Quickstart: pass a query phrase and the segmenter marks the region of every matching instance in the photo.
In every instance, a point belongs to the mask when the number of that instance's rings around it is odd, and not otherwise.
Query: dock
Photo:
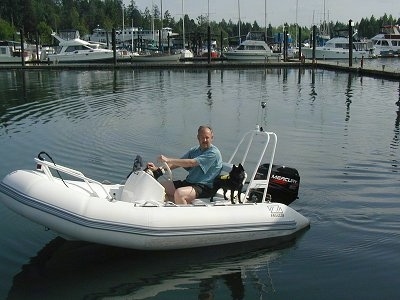
[[[5,70],[97,70],[148,69],[222,69],[258,69],[295,68],[318,69],[323,69],[341,72],[352,73],[362,76],[367,76],[391,80],[400,80],[400,68],[383,65],[379,68],[374,68],[363,66],[362,62],[359,61],[349,66],[348,61],[315,61],[309,60],[301,61],[294,59],[285,62],[280,60],[267,61],[230,61],[222,59],[213,59],[209,64],[207,60],[198,60],[171,62],[159,62],[145,63],[139,62],[135,63],[124,61],[115,63],[104,63],[68,64],[26,63],[24,66],[19,64],[4,64],[0,65],[0,71]]]

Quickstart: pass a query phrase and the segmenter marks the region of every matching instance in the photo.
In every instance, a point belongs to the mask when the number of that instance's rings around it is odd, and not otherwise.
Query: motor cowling
[[[288,205],[294,201],[298,198],[298,194],[300,182],[300,176],[297,170],[293,168],[280,165],[273,165],[271,170],[271,174],[268,186],[267,193],[271,195],[271,202],[277,202],[282,203]],[[268,174],[269,164],[262,164],[258,169],[256,174],[255,179],[258,180],[266,179]],[[254,189],[249,192],[249,200],[256,202],[261,202],[264,190],[265,189]]]

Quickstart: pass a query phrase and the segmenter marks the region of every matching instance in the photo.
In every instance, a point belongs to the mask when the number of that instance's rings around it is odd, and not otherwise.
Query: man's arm
[[[196,159],[184,158],[170,158],[163,155],[160,155],[158,159],[158,161],[167,163],[170,168],[170,169],[174,169],[178,167],[189,168],[194,167],[199,165],[198,161]]]

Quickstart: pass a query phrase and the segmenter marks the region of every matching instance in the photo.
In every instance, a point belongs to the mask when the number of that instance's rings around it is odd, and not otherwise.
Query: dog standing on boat
[[[241,199],[241,195],[243,187],[243,182],[245,178],[245,172],[242,164],[237,165],[239,166],[233,165],[232,169],[228,175],[220,175],[215,178],[213,185],[212,195],[209,202],[213,202],[213,198],[218,190],[218,189],[222,188],[224,192],[224,199],[227,200],[226,194],[227,190],[231,190],[230,199],[232,204],[235,204],[234,197],[234,192],[237,191],[238,199],[239,203],[242,203]]]

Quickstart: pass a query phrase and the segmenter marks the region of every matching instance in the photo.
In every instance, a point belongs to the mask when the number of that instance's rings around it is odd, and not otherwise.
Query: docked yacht
[[[156,44],[158,49],[158,45],[160,38],[160,31],[161,33],[161,42],[164,47],[172,46],[172,41],[167,40],[171,39],[179,34],[172,32],[172,28],[168,27],[165,27],[160,30],[144,30],[137,27],[130,27],[128,28],[120,29],[116,30],[115,34],[116,40],[116,44],[125,46],[132,45],[132,49],[134,43],[137,47],[142,43],[146,44],[152,42]],[[109,44],[111,43],[111,32],[101,28],[95,28],[92,33],[92,34],[84,36],[84,40],[91,42]]]
[[[22,57],[25,62],[31,59],[28,51],[21,52],[21,44],[17,42],[11,41],[0,41],[0,63],[21,63],[22,61],[21,55]]]
[[[59,44],[56,48],[54,53],[50,53],[41,58],[45,59],[53,63],[72,63],[95,62],[103,62],[112,61],[114,57],[112,50],[101,47],[101,44],[97,43],[91,43],[80,39],[79,32],[77,31],[63,31],[58,34],[52,32],[52,36],[58,40]]]
[[[400,25],[386,25],[381,28],[381,32],[372,38],[373,43],[376,50],[376,54],[381,57],[387,57],[400,56]]]
[[[246,39],[242,42],[239,45],[236,49],[226,51],[223,55],[229,60],[265,60],[274,59],[276,60],[280,58],[280,54],[274,53],[271,49],[266,42],[265,32],[250,31],[246,36]]]
[[[317,46],[315,49],[315,59],[329,60],[330,59],[349,59],[349,38],[342,36],[338,36],[334,37],[328,41],[322,46]],[[372,42],[367,40],[363,40],[359,41],[353,41],[353,46],[352,55],[353,59],[370,58],[374,58],[376,56]],[[305,58],[309,59],[313,58],[313,47],[303,47],[302,50],[302,54]]]

